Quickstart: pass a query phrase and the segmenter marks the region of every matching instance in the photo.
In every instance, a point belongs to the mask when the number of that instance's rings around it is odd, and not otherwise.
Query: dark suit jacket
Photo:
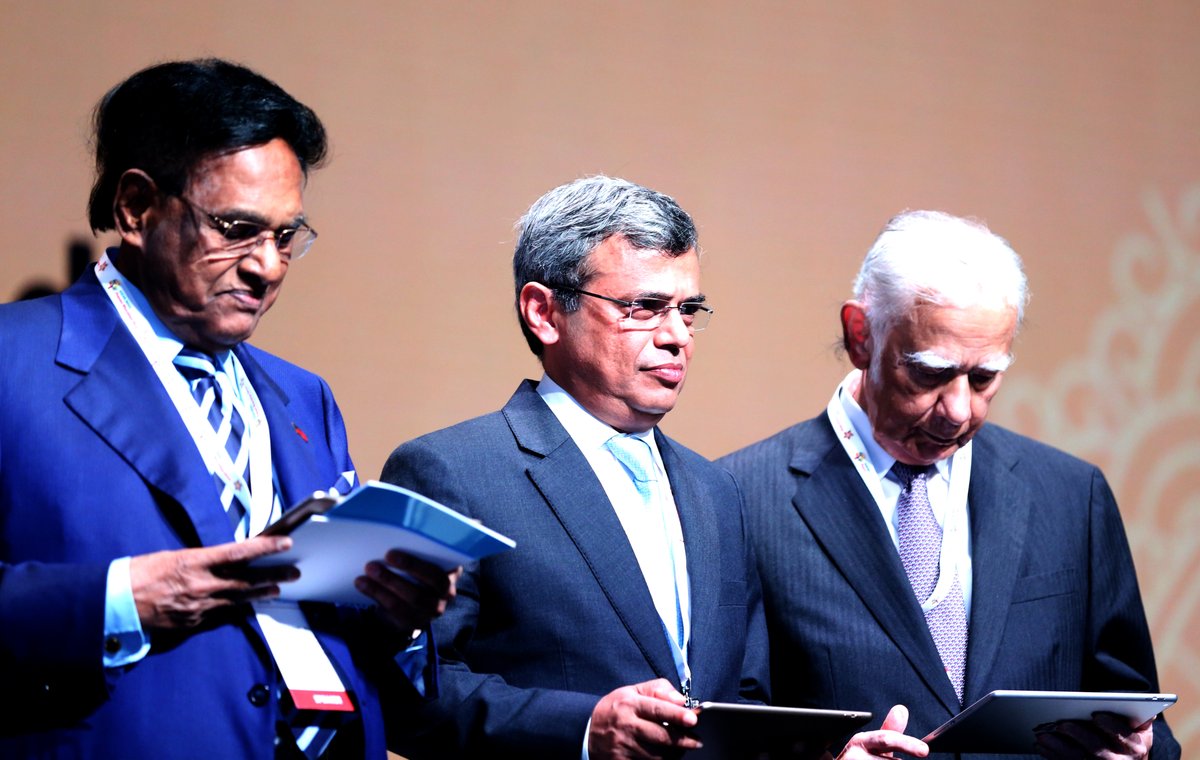
[[[781,704],[858,709],[874,711],[876,727],[894,703],[910,707],[909,733],[920,738],[960,710],[880,512],[823,414],[717,461],[735,475],[745,492],[747,518],[760,569],[771,640],[771,667],[775,698]],[[973,589],[964,702],[969,704],[993,689],[1025,689],[1158,691],[1150,640],[1131,557],[1113,495],[1098,468],[990,423],[976,435],[968,500],[973,563]],[[1162,720],[1155,725],[1154,758],[1179,757],[1180,749]]]
[[[0,757],[122,757],[273,758],[277,700],[251,700],[258,684],[274,690],[277,673],[248,608],[240,607],[196,630],[153,636],[151,652],[137,664],[117,669],[102,668],[105,582],[109,561],[121,556],[228,542],[234,537],[206,466],[159,380],[90,270],[63,295],[0,307],[0,611],[0,672],[8,705],[0,714]],[[270,425],[273,460],[284,506],[336,483],[343,472],[352,470],[342,419],[327,385],[320,378],[250,346],[234,349],[262,403]],[[380,758],[386,753],[374,682],[400,673],[382,655],[370,681],[365,676],[366,660],[353,661],[346,637],[369,632],[329,606],[318,605],[313,624],[361,703],[368,755]]]
[[[434,627],[441,649],[439,699],[417,718],[421,740],[400,750],[410,757],[579,757],[590,713],[601,696],[621,686],[661,677],[680,684],[663,628],[629,542],[597,476],[530,382],[525,382],[502,410],[422,437],[396,448],[384,468],[382,479],[425,494],[517,540],[517,549],[470,567],[458,585],[458,597]],[[743,533],[740,495],[728,474],[655,431],[680,514],[686,545],[692,604],[690,656],[694,694],[709,701],[766,698],[766,644],[759,589]]]

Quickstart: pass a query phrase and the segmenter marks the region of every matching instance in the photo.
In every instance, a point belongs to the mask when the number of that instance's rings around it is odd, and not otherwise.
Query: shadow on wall
[[[72,240],[68,245],[66,252],[68,277],[67,286],[76,281],[92,260],[92,252],[91,243],[83,238]],[[20,287],[12,300],[27,300],[44,296],[56,294],[64,289],[44,280],[35,280]]]

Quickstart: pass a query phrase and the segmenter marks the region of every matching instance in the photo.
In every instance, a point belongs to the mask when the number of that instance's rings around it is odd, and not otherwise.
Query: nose
[[[673,346],[683,347],[689,344],[694,338],[693,331],[684,323],[683,318],[678,308],[669,308],[656,332],[656,342],[660,347]]]
[[[273,235],[264,235],[258,239],[249,254],[243,257],[241,264],[242,271],[252,275],[267,284],[276,284],[284,278],[291,257],[280,253],[277,242]]]
[[[971,412],[972,392],[968,376],[961,373],[943,387],[940,398],[943,416],[958,427],[970,419]]]

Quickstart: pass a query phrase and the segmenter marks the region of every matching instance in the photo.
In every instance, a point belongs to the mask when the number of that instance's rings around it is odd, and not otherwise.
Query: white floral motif
[[[1180,742],[1187,746],[1200,737],[1200,648],[1200,514],[1200,290],[1200,186],[1191,187],[1173,211],[1160,193],[1146,192],[1143,203],[1151,232],[1130,234],[1116,245],[1110,260],[1116,302],[1105,306],[1089,336],[1079,343],[1086,351],[1065,361],[1047,377],[1008,376],[994,404],[992,417],[1102,466],[1116,494],[1139,571],[1140,584],[1153,635],[1162,689],[1179,693],[1183,709],[1173,708],[1167,716]]]

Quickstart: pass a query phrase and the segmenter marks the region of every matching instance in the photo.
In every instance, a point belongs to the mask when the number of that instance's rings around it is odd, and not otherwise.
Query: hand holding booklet
[[[363,574],[367,562],[382,558],[390,549],[398,549],[446,570],[514,548],[516,542],[418,493],[372,480],[344,495],[319,493],[286,512],[280,520],[268,527],[264,533],[287,534],[294,538],[291,550],[259,559],[255,566],[294,564],[301,572],[299,580],[281,584],[281,600],[318,601],[367,606],[373,602],[354,588],[354,579]]]

